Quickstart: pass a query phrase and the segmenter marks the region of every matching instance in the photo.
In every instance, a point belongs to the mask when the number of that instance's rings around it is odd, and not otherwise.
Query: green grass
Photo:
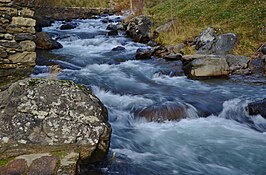
[[[266,22],[266,2],[263,0],[195,0],[164,0],[166,1],[154,0],[158,3],[148,3],[152,0],[146,0],[146,6],[145,13],[151,16],[155,22],[156,26],[162,25],[173,18],[175,19],[175,27],[167,33],[163,33],[158,40],[164,44],[175,44],[184,42],[186,40],[191,39],[198,35],[202,31],[209,26],[218,29],[222,33],[226,33],[231,32],[236,34],[239,39],[239,43],[237,47],[234,51],[235,54],[249,55],[256,51],[257,48],[265,41],[266,35],[265,36],[266,28],[265,26]]]
[[[0,159],[0,167],[3,166],[7,165],[8,163],[15,159],[15,157],[10,157],[12,158],[4,159]]]

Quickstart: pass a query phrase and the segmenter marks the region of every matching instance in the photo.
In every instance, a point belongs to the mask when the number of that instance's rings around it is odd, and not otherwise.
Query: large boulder
[[[44,50],[59,49],[63,47],[60,43],[55,40],[54,40],[50,37],[48,33],[44,32],[40,32],[36,34],[36,37],[34,41],[36,44],[36,48],[42,50]]]
[[[203,32],[195,39],[193,44],[194,44],[197,51],[197,54],[207,54],[224,55],[228,54],[233,50],[236,45],[238,41],[237,37],[236,35],[232,33],[222,34],[218,36],[216,33],[215,29],[211,28],[208,28]]]
[[[186,75],[192,78],[201,77],[211,77],[228,76],[230,72],[229,71],[229,66],[226,60],[226,58],[214,55],[202,55],[198,56],[196,55],[194,60],[184,65],[184,70]]]
[[[35,166],[34,172],[36,173],[41,165],[39,162],[51,161],[46,163],[48,167],[53,167],[55,161],[56,163],[54,172],[65,172],[65,174],[72,174],[68,172],[76,169],[78,164],[89,163],[95,162],[101,160],[107,152],[109,147],[111,132],[111,127],[108,121],[108,116],[107,111],[103,104],[88,90],[84,87],[73,83],[69,81],[60,81],[45,79],[25,79],[12,84],[8,89],[0,93],[0,160],[11,160],[16,159],[31,160],[32,165],[28,165],[30,169]],[[60,160],[59,162],[55,158]]]
[[[151,32],[151,28],[153,25],[149,17],[144,15],[140,15],[142,16],[138,16],[130,20],[127,25],[126,30],[127,35],[132,38],[135,42],[147,43],[151,40],[151,36],[152,36],[150,32]]]
[[[266,97],[265,99],[258,101],[250,103],[248,105],[246,108],[247,111],[249,115],[260,115],[266,119]]]
[[[187,118],[188,116],[188,106],[184,104],[171,102],[165,102],[167,103],[159,104],[155,104],[145,108],[137,112],[137,117],[143,118],[150,122],[155,122],[174,121],[179,121],[184,118]]]

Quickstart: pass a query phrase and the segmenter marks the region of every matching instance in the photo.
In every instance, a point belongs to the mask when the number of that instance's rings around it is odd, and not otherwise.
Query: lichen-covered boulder
[[[72,152],[79,155],[78,158],[80,163],[88,163],[98,161],[102,159],[108,151],[111,133],[111,128],[108,122],[108,114],[106,109],[102,103],[88,90],[84,87],[68,81],[60,81],[45,79],[25,79],[12,84],[8,89],[0,93],[0,152],[6,151],[0,155],[0,160],[27,154],[46,153],[49,155],[56,151],[66,151],[66,155]]]

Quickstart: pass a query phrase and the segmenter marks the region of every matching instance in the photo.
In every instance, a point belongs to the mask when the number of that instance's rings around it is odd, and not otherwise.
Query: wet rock
[[[251,103],[250,102],[246,108],[247,111],[249,115],[260,115],[266,119],[266,97],[265,99]]]
[[[156,104],[145,108],[138,112],[137,115],[139,117],[144,118],[148,121],[151,122],[155,122],[174,121],[178,121],[184,118],[187,118],[188,116],[187,111],[188,107],[185,105],[180,103],[166,102],[167,103],[160,104]]]
[[[79,160],[80,163],[100,161],[108,151],[111,133],[111,128],[108,122],[107,110],[99,100],[88,90],[84,87],[80,86],[68,81],[60,81],[45,79],[25,79],[12,84],[8,89],[0,93],[0,104],[1,108],[0,119],[0,151],[5,150],[5,154],[0,154],[0,160],[7,156],[12,156],[32,153],[49,152],[53,152],[55,148],[61,151],[71,150],[76,152],[80,155]]]
[[[111,21],[107,18],[103,19],[100,21],[103,23],[109,23]]]
[[[51,38],[47,33],[43,32],[40,32],[36,34],[36,36],[35,40],[34,40],[36,44],[36,48],[39,49],[44,50],[59,49],[63,47],[61,44]]]
[[[212,55],[203,55],[201,56],[186,64],[184,64],[184,68],[185,74],[189,77],[193,78],[200,77],[211,77],[228,76],[229,74],[229,66],[225,58],[223,57]]]
[[[150,59],[154,51],[152,50],[154,49],[148,48],[139,48],[138,50],[137,48],[136,57],[137,60]]]
[[[122,46],[118,46],[114,48],[113,47],[112,51],[122,51],[126,50],[126,48]]]
[[[149,17],[147,16],[142,15],[134,18],[129,21],[127,26],[126,28],[126,32],[128,36],[132,38],[135,42],[148,43],[151,39],[152,36],[150,32],[151,32],[151,28],[153,25]]]
[[[77,24],[69,22],[67,22],[67,23],[60,26],[60,30],[68,30],[75,29],[77,26]]]
[[[0,174],[5,175],[22,175],[27,173],[28,165],[27,167],[27,162],[25,160],[21,159],[16,159],[18,160],[15,160],[9,163],[8,165],[0,167]]]
[[[162,58],[170,54],[171,54],[167,48],[164,46],[160,45],[153,48],[153,50],[154,50],[152,54],[154,56],[160,58]]]

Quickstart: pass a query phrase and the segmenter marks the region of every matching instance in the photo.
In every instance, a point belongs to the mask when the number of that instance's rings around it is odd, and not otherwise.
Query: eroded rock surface
[[[55,148],[60,150],[73,151],[79,154],[79,159],[80,163],[91,162],[97,161],[104,157],[109,147],[111,128],[108,122],[108,116],[106,108],[103,105],[91,92],[84,87],[80,86],[68,81],[61,81],[42,79],[26,79],[13,84],[6,90],[0,93],[0,152],[1,150],[0,160],[26,154],[44,152],[53,152]],[[3,150],[6,153],[2,154]]]

